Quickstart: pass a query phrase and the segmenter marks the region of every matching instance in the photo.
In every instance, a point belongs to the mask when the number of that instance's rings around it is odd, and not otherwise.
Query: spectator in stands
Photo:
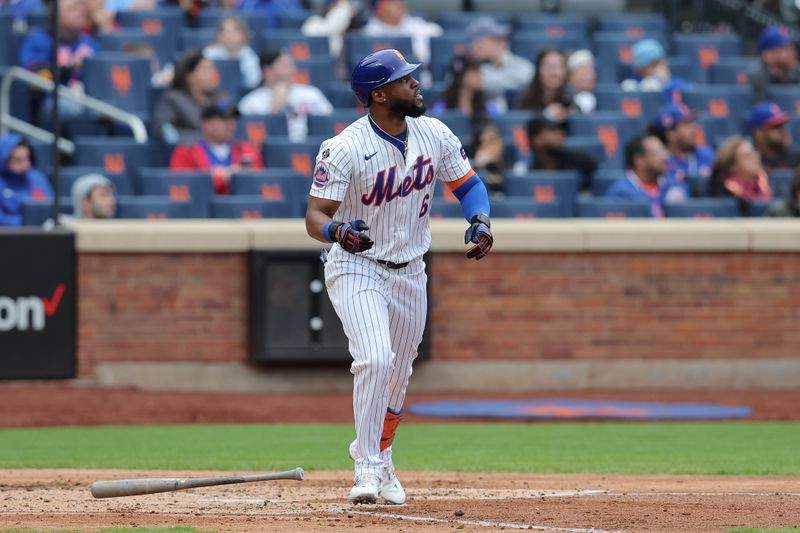
[[[174,66],[170,61],[162,66],[153,46],[144,42],[132,42],[123,44],[123,52],[138,57],[148,59],[150,63],[151,79],[151,87],[164,88],[169,86],[173,83],[175,71]]]
[[[794,173],[790,182],[790,186],[789,195],[785,198],[780,199],[774,202],[763,215],[769,217],[800,217],[800,168]]]
[[[203,51],[203,56],[211,60],[226,59],[235,59],[239,61],[242,87],[248,90],[252,90],[260,84],[262,75],[258,56],[250,45],[250,35],[248,27],[241,19],[234,17],[225,17],[218,23],[215,42],[205,47]]]
[[[738,200],[740,213],[745,216],[749,214],[752,203],[756,201],[766,201],[772,199],[772,194],[767,175],[761,163],[759,155],[752,144],[742,136],[736,135],[726,141],[718,148],[709,185],[709,195],[716,197],[733,197]]]
[[[53,199],[54,194],[48,178],[40,171],[34,167],[32,151],[28,143],[20,135],[12,134],[0,137],[0,226],[22,226],[22,207],[25,202],[31,200],[42,202],[47,202]]]
[[[770,102],[762,102],[752,108],[748,122],[755,148],[761,158],[762,166],[768,171],[775,169],[797,167],[800,163],[800,148],[792,145],[787,125],[791,115],[783,112],[777,104]]]
[[[581,172],[583,178],[580,186],[581,190],[590,190],[593,175],[598,165],[596,160],[590,155],[578,150],[574,150],[566,148],[566,123],[555,121],[543,115],[538,115],[528,122],[528,135],[532,157],[530,168],[534,170],[576,170]]]
[[[249,169],[263,169],[264,165],[260,149],[244,141],[236,140],[236,119],[238,112],[233,104],[220,101],[204,108],[202,112],[201,138],[190,146],[182,145],[176,146],[171,157],[170,166],[171,170],[202,170],[211,172],[215,193],[227,195],[230,191],[230,178],[234,173]]]
[[[551,120],[558,122],[566,122],[569,118],[572,101],[567,94],[567,79],[566,56],[560,51],[553,48],[545,48],[538,53],[535,64],[535,74],[522,95],[519,105],[521,109],[537,111],[542,113]]]
[[[292,81],[296,70],[294,60],[288,52],[268,49],[259,56],[263,75],[263,85],[243,97],[239,103],[239,113],[246,115],[258,115],[278,113],[286,113],[290,140],[297,142],[305,140],[307,133],[307,115],[327,115],[333,113],[333,107],[323,93],[316,87]]]
[[[505,112],[508,108],[507,91],[519,91],[530,82],[534,73],[533,64],[527,59],[512,53],[509,49],[508,36],[510,31],[508,27],[498,23],[490,17],[480,17],[469,24],[466,33],[470,42],[469,51],[470,55],[482,63],[481,72],[484,89],[488,97],[498,109]]]
[[[635,77],[624,80],[621,84],[621,88],[626,91],[663,92],[666,101],[682,101],[682,92],[688,89],[690,85],[688,81],[673,76],[667,62],[666,52],[660,42],[654,39],[643,39],[634,44],[631,50],[632,55],[631,66],[635,73]]]
[[[329,40],[329,46],[331,57],[336,59],[341,57],[345,34],[357,27],[360,10],[360,4],[353,0],[327,0],[320,15],[311,15],[304,23],[301,29],[304,36],[327,36]]]
[[[113,32],[117,27],[115,23],[115,13],[108,9],[106,4],[106,0],[82,0],[89,15],[90,23],[86,30],[95,35],[102,32]]]
[[[469,56],[459,54],[454,57],[449,66],[449,83],[439,100],[435,102],[431,108],[431,114],[436,115],[440,114],[446,110],[460,110],[472,120],[473,125],[481,123],[489,118],[498,116],[501,112],[494,103],[488,100],[484,91],[480,70],[480,64]]]
[[[572,53],[567,60],[568,80],[567,93],[571,98],[573,107],[578,111],[585,114],[594,112],[597,106],[597,101],[595,93],[596,87],[596,69],[594,55],[588,50],[579,50]]]
[[[0,13],[12,13],[14,21],[14,29],[23,34],[28,28],[28,16],[33,13],[45,12],[45,7],[42,0],[9,0],[0,2]]]
[[[94,220],[114,219],[116,212],[116,198],[112,182],[102,174],[93,173],[79,177],[73,184],[71,191],[71,196],[73,207],[73,218],[77,219]]]
[[[85,58],[90,57],[100,50],[100,44],[84,30],[89,26],[89,16],[83,0],[62,0],[59,5],[60,41],[58,45],[58,59],[61,70],[61,83],[77,96],[84,93],[82,65]],[[35,72],[48,79],[53,80],[52,52],[53,38],[49,33],[40,29],[34,29],[26,36],[21,45],[19,56],[19,64],[27,69]],[[63,121],[79,117],[85,113],[83,106],[71,99],[61,98],[59,102],[59,116]],[[46,96],[41,105],[38,117],[40,124],[49,124],[52,114],[52,97]]]
[[[428,64],[430,60],[430,39],[441,35],[444,31],[439,25],[427,21],[419,17],[409,15],[405,0],[370,0],[372,13],[363,29],[364,35],[376,37],[391,37],[406,36],[411,38],[414,57],[417,61]]]
[[[668,178],[683,182],[687,176],[694,176],[706,178],[710,176],[714,158],[714,151],[707,146],[697,146],[698,126],[694,120],[695,114],[683,104],[678,102],[670,102],[660,109],[656,118],[650,126],[650,132],[658,137],[665,145],[669,153],[667,171]]]
[[[190,143],[199,135],[202,109],[212,104],[225,96],[217,91],[218,77],[213,63],[199,52],[192,51],[183,56],[176,67],[172,87],[163,94],[154,109],[154,132],[156,137],[169,144]]]
[[[489,121],[485,121],[473,128],[473,132],[471,144],[470,159],[474,169],[483,181],[490,194],[503,193],[503,173],[505,168],[504,157],[504,144],[500,130],[495,124]]]
[[[673,180],[666,176],[668,155],[666,148],[659,138],[653,135],[646,134],[636,137],[626,145],[626,159],[627,171],[625,176],[612,184],[605,196],[612,198],[618,198],[639,199],[648,201],[651,206],[651,213],[654,218],[664,218],[664,204],[685,201],[689,196],[688,186],[684,183]]]
[[[760,60],[755,69],[749,73],[749,80],[752,88],[754,101],[759,102],[764,101],[768,96],[769,85],[790,85],[800,83],[800,69],[798,65],[796,45],[788,29],[778,26],[774,26],[765,29],[759,37],[757,44]]]

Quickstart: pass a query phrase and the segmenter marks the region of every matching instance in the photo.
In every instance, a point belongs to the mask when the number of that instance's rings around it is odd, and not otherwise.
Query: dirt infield
[[[2,470],[0,526],[7,528],[65,529],[96,530],[104,527],[191,526],[201,530],[248,532],[322,531],[490,531],[520,529],[582,532],[633,531],[664,532],[716,532],[739,526],[800,527],[800,480],[793,478],[543,475],[402,473],[410,498],[404,506],[351,506],[345,498],[350,472],[309,472],[304,482],[265,482],[96,501],[87,490],[92,480],[129,477],[222,475],[218,472],[177,472],[86,470]]]

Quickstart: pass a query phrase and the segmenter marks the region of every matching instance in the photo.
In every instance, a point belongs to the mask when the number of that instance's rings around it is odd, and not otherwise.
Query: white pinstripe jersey
[[[372,249],[360,254],[367,257],[401,263],[420,257],[428,250],[430,243],[429,215],[436,179],[446,182],[456,181],[471,172],[471,166],[459,139],[439,120],[431,117],[407,118],[407,154],[405,159],[400,149],[376,131],[367,115],[354,122],[338,135],[322,143],[316,161],[310,196],[342,202],[333,219],[346,222],[358,219],[364,220],[370,228],[367,233],[375,243]]]

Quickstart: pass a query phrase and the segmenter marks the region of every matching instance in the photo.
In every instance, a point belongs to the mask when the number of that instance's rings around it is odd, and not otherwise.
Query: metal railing
[[[54,82],[20,67],[11,67],[6,71],[0,84],[0,135],[5,135],[10,129],[40,141],[51,143],[57,141],[53,133],[10,115],[10,94],[11,86],[14,81],[19,81],[45,91],[52,92],[55,85]],[[135,141],[142,144],[148,142],[148,135],[145,123],[137,116],[107,103],[87,95],[77,94],[63,86],[58,86],[59,97],[74,101],[103,116],[128,125],[131,129]],[[75,150],[75,143],[61,136],[57,142],[58,147],[61,152],[71,155]]]

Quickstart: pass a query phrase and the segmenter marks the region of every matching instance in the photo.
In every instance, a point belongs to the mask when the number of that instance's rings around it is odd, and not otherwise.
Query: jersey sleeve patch
[[[323,161],[319,161],[316,166],[313,175],[313,187],[316,189],[324,189],[330,181],[330,176],[327,164]]]

